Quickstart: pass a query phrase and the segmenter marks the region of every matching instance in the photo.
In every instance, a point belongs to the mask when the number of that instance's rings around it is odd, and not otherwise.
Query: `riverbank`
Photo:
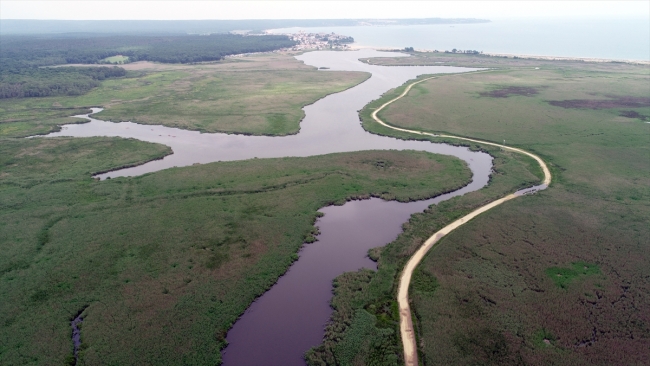
[[[134,178],[119,178],[96,183],[88,174],[101,166],[129,164],[125,157],[163,146],[116,138],[37,138],[2,143],[2,157],[16,166],[3,170],[0,194],[4,254],[0,290],[5,300],[0,306],[5,327],[0,339],[13,350],[30,343],[29,352],[3,352],[3,363],[19,363],[26,354],[42,363],[62,362],[72,350],[69,319],[85,307],[79,356],[84,362],[134,364],[144,362],[174,363],[189,355],[220,363],[219,347],[223,347],[225,332],[254,299],[264,293],[296,258],[296,253],[312,232],[317,209],[329,204],[341,204],[354,197],[382,196],[402,200],[436,195],[461,185],[469,179],[470,172],[459,159],[426,153],[387,151],[339,154],[307,158],[261,159],[178,168]],[[179,342],[183,338],[184,352],[164,352]],[[125,340],[131,345],[129,351],[115,352]],[[173,332],[155,325],[168,323]],[[48,342],[35,342],[36,337]]]
[[[328,95],[348,89],[366,80],[370,74],[354,72],[323,73],[296,60],[292,55],[274,53],[247,57],[243,60],[231,60],[214,64],[185,65],[181,64],[163,64],[147,62],[120,65],[129,71],[126,77],[102,81],[100,86],[83,95],[34,98],[0,99],[0,131],[22,129],[25,136],[43,132],[43,127],[29,131],[24,127],[38,124],[52,116],[66,117],[74,113],[65,114],[67,110],[91,106],[101,106],[105,109],[96,115],[98,119],[114,121],[129,121],[151,125],[157,124],[205,133],[237,133],[251,135],[283,136],[298,133],[304,114],[302,108],[315,102]]]
[[[408,261],[401,274],[399,281],[397,300],[399,305],[400,323],[400,332],[404,350],[404,361],[407,366],[418,366],[418,351],[409,302],[409,289],[412,275],[415,269],[431,248],[445,236],[477,216],[512,199],[516,198],[531,190],[527,189],[518,194],[513,193],[484,205],[446,226],[429,237]],[[432,76],[409,84],[399,96],[383,104],[372,112],[371,117],[379,124],[397,131],[420,135],[424,134],[436,137],[455,139],[494,146],[528,156],[536,160],[544,173],[544,179],[541,186],[534,188],[532,192],[547,188],[551,182],[551,174],[544,161],[537,156],[523,150],[479,140],[447,135],[436,135],[390,126],[377,117],[378,112],[407,95],[414,85],[434,79]]]
[[[650,329],[633,325],[645,318],[650,301],[644,292],[648,285],[642,274],[650,261],[638,239],[649,235],[646,225],[636,219],[647,215],[647,168],[642,162],[647,154],[647,123],[640,119],[620,116],[622,110],[634,110],[643,115],[648,76],[647,69],[641,66],[594,63],[537,70],[522,68],[436,78],[417,84],[408,95],[378,113],[381,119],[396,127],[441,135],[480,136],[494,143],[502,142],[534,152],[545,160],[554,176],[553,188],[521,200],[512,200],[483,214],[446,236],[416,268],[415,273],[430,278],[431,286],[413,285],[409,291],[419,355],[431,364],[463,364],[481,362],[513,363],[522,360],[532,363],[580,364],[586,359],[612,363],[634,363],[647,357],[645,337]],[[361,112],[365,128],[377,133],[408,138],[407,134],[377,124],[369,117],[375,109],[405,91],[403,86],[372,103]],[[554,102],[565,100],[621,100],[622,95],[639,102],[635,105],[610,103],[607,108],[578,108],[572,104]],[[625,351],[621,350],[620,338],[625,340]],[[432,228],[429,234],[437,232],[441,226]],[[629,265],[630,254],[636,259]]]
[[[219,350],[225,345],[226,332],[255,298],[266,292],[297,258],[297,252],[304,242],[313,241],[316,212],[321,207],[374,196],[402,201],[423,199],[463,186],[456,194],[473,191],[485,185],[491,164],[487,155],[462,148],[382,138],[363,132],[358,123],[356,111],[375,95],[410,78],[417,70],[380,69],[386,74],[306,107],[300,135],[277,137],[206,134],[160,126],[106,122],[93,119],[84,125],[66,125],[62,131],[44,138],[10,141],[15,149],[3,154],[17,179],[3,179],[3,214],[12,216],[12,224],[3,228],[11,239],[0,242],[7,250],[0,289],[5,295],[7,333],[0,335],[14,350],[31,343],[29,357],[53,364],[73,351],[68,320],[84,308],[79,358],[88,363],[177,363],[190,359],[213,364],[221,361]],[[107,174],[115,179],[98,182],[90,178],[90,171],[79,175],[75,169],[86,165],[84,154],[111,157],[111,146],[67,148],[66,141],[79,144],[96,134],[132,138],[170,145],[175,153],[147,164]],[[63,160],[47,165],[63,174],[60,180],[29,185],[19,179],[39,171],[32,164],[48,164],[48,158],[54,154]],[[356,62],[357,54],[337,52],[314,58],[335,70],[341,63],[367,72],[367,66]],[[20,146],[27,144],[61,144],[56,151],[23,155]],[[42,335],[41,326],[52,329],[47,342],[32,342],[36,334]],[[19,363],[24,354],[13,352],[1,355],[10,363]],[[395,150],[424,150],[457,156],[466,161],[420,152]],[[340,148],[345,153],[303,158],[286,156],[323,154]],[[130,344],[129,352],[114,352],[124,341]],[[393,151],[348,152],[373,148]],[[468,186],[467,166],[475,173]],[[29,232],[38,233],[37,238],[17,236]],[[454,68],[426,68],[450,73]],[[108,137],[109,141],[142,142]],[[110,166],[125,165],[116,158]],[[78,138],[50,138],[67,134]],[[454,171],[460,175],[443,173],[449,168]],[[332,293],[328,282],[325,295]],[[230,162],[210,163],[218,160],[234,160]],[[306,350],[297,349],[298,358]]]

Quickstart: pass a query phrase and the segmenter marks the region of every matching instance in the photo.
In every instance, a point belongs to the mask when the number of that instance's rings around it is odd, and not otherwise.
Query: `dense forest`
[[[1,72],[0,87],[0,98],[40,97],[58,95],[80,95],[99,85],[99,82],[107,78],[125,76],[126,72],[123,68],[115,67],[73,67],[51,68],[41,68],[31,67],[15,70],[19,72],[9,73]]]
[[[243,53],[271,51],[296,44],[285,36],[274,35],[262,36],[245,36],[229,34],[202,35],[153,36],[73,36],[0,36],[0,98],[52,96],[50,95],[75,95],[84,93],[96,86],[104,78],[125,76],[125,69],[104,67],[91,68],[85,67],[45,68],[43,66],[80,63],[89,64],[101,64],[105,58],[119,54],[129,57],[130,62],[143,60],[167,63],[189,63],[221,60],[224,56]]]

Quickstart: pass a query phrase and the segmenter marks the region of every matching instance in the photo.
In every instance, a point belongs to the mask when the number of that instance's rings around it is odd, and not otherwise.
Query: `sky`
[[[92,1],[88,0],[66,1],[22,1],[2,0],[0,4],[0,19],[45,19],[90,20],[108,19],[121,20],[135,19],[170,20],[213,19],[329,19],[352,18],[425,18],[429,17],[501,19],[508,18],[620,18],[650,19],[650,0],[632,1],[401,1],[215,1]]]

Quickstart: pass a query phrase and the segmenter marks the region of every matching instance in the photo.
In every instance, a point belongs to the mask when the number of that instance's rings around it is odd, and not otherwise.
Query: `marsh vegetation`
[[[32,363],[60,364],[73,354],[70,322],[83,308],[79,364],[180,364],[219,364],[226,331],[253,300],[267,290],[295,259],[297,250],[314,234],[313,224],[320,207],[358,197],[378,196],[405,201],[430,197],[466,184],[471,175],[463,162],[455,158],[418,152],[378,151],[336,154],[306,158],[258,159],[175,168],[134,178],[119,178],[100,182],[91,178],[92,173],[158,158],[170,152],[165,146],[118,138],[4,139],[0,145],[0,245],[4,253],[0,262],[0,316],[1,362],[8,364]]]
[[[98,87],[83,95],[0,100],[0,130],[10,131],[5,136],[24,136],[45,132],[45,124],[55,131],[57,122],[53,122],[51,117],[66,117],[72,115],[71,107],[85,114],[88,107],[101,106],[105,108],[96,118],[114,121],[131,121],[146,124],[159,124],[204,132],[231,132],[249,134],[284,135],[297,133],[304,114],[301,108],[329,94],[345,90],[367,79],[370,74],[358,72],[318,72],[316,68],[306,66],[289,55],[267,54],[232,60],[210,65],[173,65],[146,63],[123,65],[129,71],[124,78],[104,80]],[[27,125],[34,126],[33,130],[28,130]]]
[[[271,51],[292,46],[296,43],[285,36],[268,35],[252,37],[229,34],[220,34],[203,36],[193,35],[139,36],[93,35],[45,35],[33,36],[4,34],[0,38],[0,98],[23,98],[83,94],[98,86],[100,81],[106,78],[121,77],[125,75],[125,69],[113,67],[76,67],[54,68],[46,67],[55,65],[119,63],[142,60],[166,63],[191,63],[222,60],[224,56],[235,54]]]
[[[416,152],[374,151],[301,158],[261,159],[175,168],[139,177],[94,181],[90,174],[156,159],[171,152],[164,146],[117,138],[8,139],[52,131],[93,106],[105,106],[98,118],[157,124],[211,132],[281,135],[297,132],[302,115],[301,106],[364,81],[369,74],[356,72],[318,72],[287,55],[263,55],[205,65],[165,65],[139,62],[126,65],[126,76],[104,80],[86,94],[0,100],[0,221],[0,298],[0,359],[4,363],[62,363],[73,354],[69,321],[83,314],[80,363],[218,364],[226,331],[251,302],[269,288],[290,265],[303,242],[312,242],[317,208],[359,197],[377,196],[404,201],[421,199],[465,185],[470,173],[459,160]],[[476,55],[418,54],[413,58],[372,60],[373,64],[435,63],[502,68],[491,72],[438,77],[415,86],[409,95],[380,113],[383,120],[400,127],[474,137],[526,148],[545,158],[557,179],[548,190],[506,204],[479,217],[449,236],[427,257],[415,273],[412,294],[423,361],[429,364],[587,363],[643,362],[650,337],[647,264],[648,170],[648,125],[641,121],[650,115],[648,69],[636,65],[501,59]],[[406,260],[430,234],[475,208],[522,187],[538,183],[541,173],[532,160],[487,146],[471,145],[496,157],[489,187],[442,203],[410,218],[398,240],[368,254],[378,261],[378,270],[347,273],[335,280],[334,314],[323,343],[306,354],[310,365],[353,363],[399,364],[401,355],[395,300],[395,281]],[[376,125],[369,117],[373,109],[402,92],[399,87],[361,110],[362,125],[372,133],[411,139],[415,137]],[[439,142],[445,139],[416,137]]]
[[[407,96],[380,112],[381,119],[398,127],[479,138],[526,149],[543,157],[553,170],[554,182],[549,189],[523,199],[511,201],[482,215],[444,238],[417,269],[435,278],[435,291],[412,291],[421,356],[425,364],[513,364],[522,363],[587,364],[637,363],[648,357],[646,344],[650,336],[647,318],[650,309],[647,248],[650,187],[648,179],[648,123],[620,115],[648,115],[649,75],[647,67],[625,64],[538,61],[539,69],[530,67],[536,60],[504,60],[499,71],[439,77],[416,85]],[[399,239],[380,250],[379,269],[368,286],[345,301],[350,308],[363,309],[394,298],[396,272],[388,263],[404,263],[403,255],[443,225],[491,196],[496,197],[512,190],[499,188],[525,181],[525,176],[503,165],[507,161],[511,168],[518,158],[482,146],[497,158],[490,187],[443,203],[411,219]],[[403,87],[390,92],[361,111],[364,127],[374,133],[413,138],[377,125],[369,117],[373,109],[400,94]],[[334,329],[343,329],[338,336],[326,339],[323,349],[336,349],[353,323],[335,321]],[[476,65],[484,59],[497,66],[500,59],[453,55],[454,63]],[[371,63],[398,64],[409,61],[403,59],[377,59]],[[438,55],[422,55],[421,60],[440,60]],[[358,352],[360,359],[371,360],[362,347]],[[383,293],[372,287],[384,280]]]

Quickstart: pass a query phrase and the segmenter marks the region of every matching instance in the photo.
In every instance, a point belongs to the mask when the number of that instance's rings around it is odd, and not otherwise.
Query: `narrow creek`
[[[81,325],[83,322],[83,317],[82,315],[87,307],[87,305],[80,310],[74,318],[70,321],[70,325],[72,329],[73,352],[74,360],[74,364],[76,365],[79,356],[79,352],[81,347]]]
[[[482,188],[488,183],[492,163],[490,155],[462,147],[419,141],[407,141],[370,134],[361,128],[358,112],[365,105],[390,89],[422,74],[470,72],[478,69],[437,66],[382,67],[358,62],[359,57],[398,57],[398,53],[369,50],[347,52],[320,51],[306,53],[297,57],[308,65],[330,68],[319,72],[328,72],[340,70],[369,72],[373,76],[363,83],[340,93],[330,95],[304,108],[306,116],[297,135],[279,137],[208,134],[155,125],[141,125],[129,122],[114,123],[92,119],[90,123],[64,126],[61,131],[46,136],[72,136],[79,137],[102,136],[117,136],[170,145],[174,153],[162,159],[138,166],[99,175],[100,179],[122,176],[135,176],[176,166],[186,166],[197,163],[294,156],[308,156],[339,152],[370,150],[417,150],[456,156],[467,163],[473,174],[472,182],[461,189],[432,199],[407,203],[391,202],[374,199],[349,202],[342,206],[324,207],[320,211],[326,214],[316,224],[320,229],[319,241],[303,246],[298,259],[273,287],[251,305],[227,334],[228,346],[223,352],[224,365],[304,365],[303,353],[321,342],[325,325],[331,314],[332,279],[344,272],[355,271],[363,267],[375,269],[375,264],[366,257],[368,249],[390,243],[401,231],[401,226],[414,213],[421,212],[432,204]]]
[[[75,360],[78,360],[78,356],[81,344],[81,334],[80,325],[83,321],[83,319],[80,315],[71,321],[72,333],[73,349],[73,353]]]

